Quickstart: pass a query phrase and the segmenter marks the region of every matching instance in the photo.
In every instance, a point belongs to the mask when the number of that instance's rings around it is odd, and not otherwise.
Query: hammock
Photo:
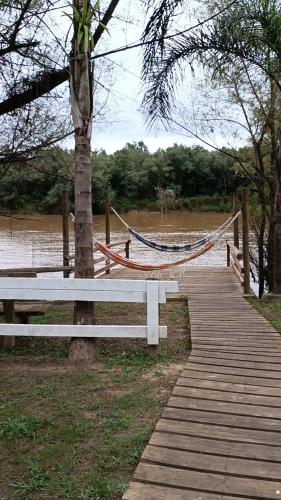
[[[212,240],[216,235],[218,233],[225,228],[232,219],[234,217],[230,217],[224,224],[209,235],[192,243],[188,243],[181,245],[174,245],[160,244],[147,239],[138,233],[123,220],[113,207],[111,207],[112,212],[117,216],[124,226],[128,229],[129,233],[133,235],[136,239],[145,245],[156,250],[166,252],[170,252],[174,253],[191,251],[206,244],[207,242]]]
[[[216,242],[236,219],[239,216],[240,212],[238,212],[229,220],[227,225],[224,225],[224,228],[211,240],[205,243],[203,247],[184,258],[171,263],[155,264],[141,264],[126,258],[110,250],[107,246],[95,239],[94,240],[94,244],[97,250],[98,250],[111,260],[125,267],[137,270],[149,272],[150,271],[164,270],[167,269],[184,264],[198,257],[206,252],[212,248]]]

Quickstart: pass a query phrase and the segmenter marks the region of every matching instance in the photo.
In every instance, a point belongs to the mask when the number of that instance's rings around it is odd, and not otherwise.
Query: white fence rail
[[[140,338],[146,338],[149,345],[157,345],[160,338],[165,338],[167,334],[167,326],[159,326],[159,304],[166,302],[166,294],[180,291],[178,283],[174,281],[135,280],[72,279],[54,278],[0,278],[0,301],[6,300],[25,301],[78,301],[147,303],[147,325],[128,326],[114,325],[41,325],[5,323],[0,325],[0,336],[30,336],[79,337]]]

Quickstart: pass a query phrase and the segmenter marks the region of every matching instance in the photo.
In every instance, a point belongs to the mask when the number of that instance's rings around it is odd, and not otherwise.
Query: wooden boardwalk
[[[281,359],[281,338],[268,322],[259,315],[242,296],[242,290],[230,268],[200,268],[192,267],[181,277],[181,293],[188,294],[192,341],[192,353],[180,376],[139,464],[127,491],[123,496],[123,500],[169,500],[264,499],[281,499]]]

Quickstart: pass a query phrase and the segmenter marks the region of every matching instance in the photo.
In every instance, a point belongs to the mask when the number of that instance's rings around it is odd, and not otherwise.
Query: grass
[[[259,299],[251,298],[249,300],[252,305],[268,320],[277,331],[281,334],[281,301],[277,301],[273,299],[269,298],[263,299]]]
[[[34,491],[43,490],[47,487],[49,480],[49,476],[47,472],[37,463],[32,461],[27,463],[27,468],[30,476],[26,482],[15,483],[12,485],[15,489],[15,495],[20,497],[24,496],[26,499],[27,494]]]
[[[0,349],[0,452],[0,500],[22,498],[26,499],[119,500],[123,494],[165,404],[178,375],[181,363],[187,359],[189,348],[187,306],[183,301],[164,305],[161,311],[162,324],[168,324],[168,339],[162,341],[160,353],[153,356],[149,355],[143,341],[122,341],[98,340],[96,358],[87,363],[71,364],[67,358],[68,344],[67,340],[30,338],[18,339],[16,348],[10,353]],[[104,304],[95,308],[100,322],[133,323],[137,321],[141,324],[145,320],[143,305],[112,305]],[[71,321],[72,312],[63,306],[58,306],[47,313],[43,320],[54,323]]]
[[[17,414],[18,415],[8,416],[1,422],[0,429],[0,439],[5,440],[16,442],[21,438],[30,438],[34,441],[36,439],[38,431],[47,425],[48,425],[48,420],[42,419],[32,415],[28,416],[21,415]]]

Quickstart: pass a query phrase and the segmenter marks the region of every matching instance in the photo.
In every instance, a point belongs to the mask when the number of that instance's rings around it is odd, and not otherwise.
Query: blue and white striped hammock
[[[186,243],[182,245],[176,245],[160,244],[152,241],[145,238],[137,232],[124,221],[114,208],[111,207],[112,212],[116,215],[129,232],[132,235],[139,241],[145,245],[156,250],[164,252],[170,252],[175,253],[192,251],[202,246],[211,240],[215,238],[217,234],[221,232],[225,227],[229,225],[232,219],[238,215],[232,216],[221,226],[213,232],[207,236],[194,242],[190,243]]]

